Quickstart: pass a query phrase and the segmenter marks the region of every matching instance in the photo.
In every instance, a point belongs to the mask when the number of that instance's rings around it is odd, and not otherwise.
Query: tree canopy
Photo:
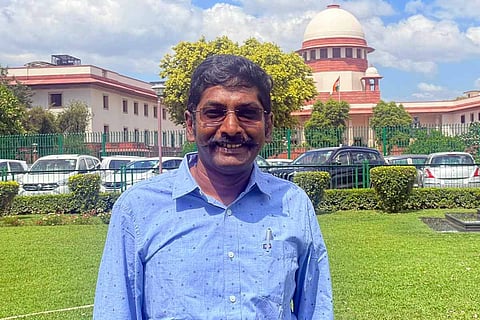
[[[55,133],[59,131],[56,125],[56,118],[54,114],[48,110],[40,106],[37,106],[27,110],[23,123],[25,129],[27,133],[36,134],[46,134]]]
[[[66,107],[63,111],[58,114],[57,119],[57,124],[59,129],[61,133],[81,133],[85,132],[89,122],[91,116],[88,107],[84,102],[78,101],[71,101]]]
[[[398,105],[394,102],[387,103],[381,100],[373,109],[373,115],[370,121],[370,125],[375,131],[378,143],[387,147],[386,151],[390,151],[395,146],[403,147],[408,146],[410,137],[410,132],[412,121],[412,117],[404,108],[402,104]]]
[[[6,85],[0,84],[0,135],[20,134],[24,132],[22,122],[25,112],[25,108],[16,97],[13,92]]]
[[[343,134],[346,127],[346,122],[349,117],[350,106],[347,102],[330,99],[325,103],[317,100],[313,105],[311,117],[307,120],[304,127],[306,140],[310,146],[315,147],[337,146],[343,142]]]
[[[226,37],[219,37],[212,41],[206,41],[204,37],[196,42],[181,42],[173,48],[174,54],[167,54],[160,63],[160,77],[166,79],[165,85],[164,102],[172,120],[177,124],[184,124],[184,112],[186,108],[190,78],[195,68],[207,57],[214,54],[236,54],[246,57],[259,65],[272,77],[274,84],[272,92],[272,111],[275,115],[275,127],[293,127],[296,123],[290,115],[291,111],[299,110],[304,103],[314,98],[317,94],[313,79],[311,70],[297,53],[283,53],[279,47],[272,43],[262,43],[252,38],[247,40],[241,45],[232,41]]]

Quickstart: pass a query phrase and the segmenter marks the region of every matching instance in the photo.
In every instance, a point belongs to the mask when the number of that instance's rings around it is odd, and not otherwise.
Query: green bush
[[[373,188],[378,196],[379,203],[383,210],[390,213],[398,212],[402,210],[404,204],[408,199],[412,191],[414,182],[418,173],[414,166],[380,166],[370,169],[370,176]]]
[[[79,209],[79,212],[83,212],[88,211],[94,209],[98,201],[100,190],[101,180],[100,175],[96,174],[78,174],[70,177],[68,181],[68,186],[72,194],[72,200],[75,207]]]
[[[78,207],[79,203],[76,203],[72,200],[73,194],[69,193],[70,194],[46,195],[18,196],[14,198],[12,206],[10,210],[10,214],[18,215],[39,214],[64,213],[72,213],[85,212]],[[101,193],[93,210],[97,211],[97,214],[111,211],[113,205],[121,193]]]
[[[318,171],[312,171],[310,172],[301,172],[295,175],[293,180],[298,186],[304,190],[309,197],[312,202],[316,211],[323,198],[324,191],[329,184],[330,180],[330,175],[328,172]]]
[[[325,190],[323,199],[317,209],[317,214],[333,212],[343,210],[375,210],[379,209],[378,198],[372,188],[362,188],[360,189],[329,189]]]
[[[0,216],[3,215],[7,215],[9,212],[11,208],[13,201],[15,197],[18,193],[19,188],[19,184],[15,181],[0,181]]]

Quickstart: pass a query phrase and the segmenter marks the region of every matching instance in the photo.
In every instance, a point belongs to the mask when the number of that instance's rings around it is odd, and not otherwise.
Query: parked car
[[[23,174],[28,170],[28,166],[26,162],[22,160],[4,159],[0,159],[0,181],[9,181],[14,180],[20,183],[23,178]]]
[[[329,172],[331,177],[329,188],[345,188],[368,187],[369,183],[366,171],[374,166],[385,165],[385,160],[378,150],[365,147],[353,146],[343,146],[337,147],[323,148],[307,151],[294,160],[291,165],[286,166],[282,168],[271,168],[270,173],[276,176],[292,181],[294,177],[298,172],[311,171],[322,171]]]
[[[275,158],[270,158],[265,160],[272,166],[279,166],[288,165],[292,163],[293,161],[293,159]]]
[[[459,152],[442,152],[430,154],[427,159],[420,178],[420,186],[425,187],[480,187],[480,169],[475,163],[473,157],[469,153]]]
[[[394,165],[414,165],[417,170],[417,176],[413,187],[417,187],[420,185],[420,181],[424,166],[425,163],[429,155],[423,154],[404,154],[402,155],[397,155],[384,157],[387,164]]]
[[[270,168],[270,165],[265,158],[261,157],[262,156],[257,155],[255,161],[261,170],[265,172],[269,172]]]
[[[23,195],[46,194],[57,194],[69,192],[67,184],[69,177],[76,174],[80,174],[96,172],[100,165],[100,159],[89,155],[71,154],[63,154],[61,155],[51,155],[42,157],[36,160],[28,171],[24,174],[19,193]]]
[[[100,165],[101,175],[104,176],[117,170],[131,162],[137,160],[145,158],[143,157],[138,156],[118,155],[111,155],[113,156],[108,156],[102,157],[101,163]]]
[[[100,191],[105,192],[112,192],[125,190],[135,183],[149,178],[159,173],[158,170],[159,157],[153,157],[151,158],[144,158],[132,161],[126,165],[124,169],[118,170],[105,176],[102,181],[102,185]],[[183,158],[179,157],[162,157],[162,172],[178,168]]]

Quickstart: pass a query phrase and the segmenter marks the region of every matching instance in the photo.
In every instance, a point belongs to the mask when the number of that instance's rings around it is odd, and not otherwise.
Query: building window
[[[49,94],[49,102],[50,106],[55,107],[62,107],[62,94],[60,93],[57,93],[53,94]]]
[[[478,113],[478,121],[480,121],[480,113]]]
[[[321,48],[320,51],[320,59],[327,59],[328,57],[328,52],[327,48]]]
[[[302,56],[305,62],[306,60],[307,62],[307,53],[305,50],[302,54]]]
[[[122,107],[123,113],[128,113],[128,102],[125,98],[123,101],[122,99]]]
[[[139,110],[138,109],[138,102],[134,102],[134,114],[137,115],[138,115]]]
[[[104,125],[103,128],[103,132],[105,133],[109,133],[109,125]]]
[[[153,108],[153,117],[156,118],[158,117],[158,108],[159,107],[155,106]]]
[[[103,95],[103,109],[104,109],[108,110],[109,108],[109,96],[107,95]]]
[[[128,127],[124,127],[123,130],[123,138],[124,142],[125,142],[129,141],[128,136]]]
[[[362,59],[363,58],[362,55],[362,50],[361,49],[357,49],[357,58]]]
[[[461,115],[460,120],[460,121],[463,125],[465,122],[465,115]]]
[[[138,138],[140,138],[139,131],[138,129],[134,129],[134,140],[135,142],[139,142],[140,139]]]
[[[471,113],[470,116],[470,122],[474,122],[474,113]]]
[[[143,107],[144,111],[144,116],[148,117],[148,104],[144,104],[144,109]]]
[[[311,50],[310,53],[310,60],[316,60],[316,52],[315,50]]]
[[[166,120],[167,116],[167,110],[164,108],[162,108],[162,119],[165,120]]]
[[[346,58],[352,58],[353,56],[353,49],[351,48],[345,48],[345,54]]]
[[[150,137],[149,130],[144,130],[144,141],[146,145],[150,145]]]
[[[333,58],[341,58],[341,48],[333,48],[332,55],[333,53]]]

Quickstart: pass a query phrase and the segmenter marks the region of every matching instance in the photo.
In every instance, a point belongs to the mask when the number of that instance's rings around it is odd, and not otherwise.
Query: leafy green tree
[[[465,145],[466,149],[466,153],[467,152],[471,153],[475,158],[477,162],[478,161],[480,157],[480,123],[478,122],[473,122],[468,125],[468,131],[460,136],[461,139]]]
[[[38,106],[27,110],[24,120],[23,125],[27,132],[33,134],[44,134],[57,133],[58,131],[56,124],[56,119],[54,114],[48,110],[40,106]]]
[[[459,151],[463,152],[465,148],[465,145],[460,136],[452,136],[454,137],[445,136],[441,131],[437,130],[430,130],[426,128],[421,128],[414,131],[414,142],[409,145],[404,151],[404,153],[417,154],[428,154],[436,152]]]
[[[377,139],[377,143],[384,146],[389,151],[395,146],[403,147],[408,146],[410,137],[410,132],[412,121],[412,117],[404,108],[402,104],[398,105],[394,102],[387,103],[381,100],[373,109],[373,114],[370,125],[375,131]]]
[[[22,104],[25,108],[30,108],[32,103],[32,99],[33,93],[29,87],[24,85],[18,81],[14,80],[7,79],[7,75],[8,69],[0,66],[0,84],[8,87],[13,93],[21,105]]]
[[[160,77],[166,79],[165,88],[164,102],[172,120],[177,124],[184,124],[184,112],[186,108],[190,78],[193,71],[206,57],[215,54],[236,54],[248,58],[264,68],[267,73],[272,76],[274,84],[272,92],[272,110],[275,116],[275,127],[293,127],[296,123],[295,119],[290,116],[291,112],[300,109],[304,102],[313,99],[317,93],[312,77],[312,72],[297,53],[283,53],[277,45],[270,43],[261,43],[257,40],[252,38],[247,40],[241,45],[232,41],[226,37],[220,37],[208,42],[203,38],[195,42],[181,42],[173,48],[174,54],[166,54],[160,63]]]
[[[57,125],[61,133],[81,133],[85,132],[88,126],[91,116],[88,106],[84,102],[78,101],[71,101],[66,107],[63,111],[58,114],[57,119]]]
[[[350,105],[344,101],[337,101],[330,99],[325,103],[320,101],[316,101],[313,106],[312,113],[310,119],[305,122],[304,131],[307,142],[311,147],[318,147],[337,146],[343,142],[343,136],[346,126],[346,122],[349,117]]]
[[[25,108],[15,96],[13,92],[6,86],[0,83],[0,135],[5,135],[20,134],[24,132],[24,129],[22,124],[22,120],[24,117],[25,112]]]

